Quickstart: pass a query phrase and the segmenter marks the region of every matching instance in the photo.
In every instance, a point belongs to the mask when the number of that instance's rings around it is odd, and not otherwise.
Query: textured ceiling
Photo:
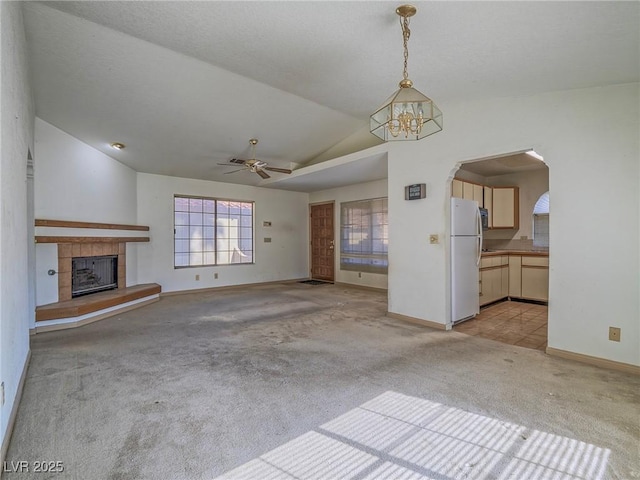
[[[38,117],[142,172],[257,184],[260,180],[256,174],[222,175],[228,168],[215,164],[233,157],[249,155],[248,138],[260,138],[256,156],[280,167],[306,163],[351,134],[367,127],[369,114],[395,89],[402,73],[402,41],[395,9],[399,2],[297,2],[293,1],[235,2],[27,2],[23,4]],[[441,105],[484,97],[527,95],[539,92],[634,82],[640,80],[640,2],[483,2],[414,2],[419,10],[411,22],[409,73],[417,88]],[[352,149],[376,145],[375,137],[359,136]],[[114,152],[107,147],[112,140],[128,144],[124,152]]]
[[[525,153],[520,153],[516,154],[465,163],[459,168],[485,177],[489,177],[515,173],[527,172],[537,170],[543,170],[548,168],[544,162],[533,157]]]

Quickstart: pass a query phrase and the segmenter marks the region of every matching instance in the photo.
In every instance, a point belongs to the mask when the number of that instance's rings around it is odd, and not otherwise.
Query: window
[[[533,213],[533,245],[537,247],[549,247],[549,191],[541,195],[535,205]]]
[[[340,266],[341,270],[346,270],[375,273],[387,273],[388,267],[388,209],[387,198],[378,198],[351,202],[341,203],[341,247]]]
[[[174,200],[174,268],[199,266],[253,263],[253,202],[247,202],[198,197],[189,197],[175,195]]]

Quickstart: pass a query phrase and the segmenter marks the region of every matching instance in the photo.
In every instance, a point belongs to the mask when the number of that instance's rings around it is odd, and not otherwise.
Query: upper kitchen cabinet
[[[488,186],[484,186],[484,206],[487,210],[488,216],[488,227],[489,229],[493,228],[493,213],[492,209],[493,197],[493,192],[492,188]]]
[[[464,189],[463,186],[465,182],[461,180],[457,179],[454,178],[452,182],[452,197],[459,198],[463,198],[463,193]]]
[[[483,187],[482,185],[457,179],[453,179],[452,186],[452,197],[461,198],[469,200],[474,200],[478,202],[479,207],[484,207],[484,203]]]
[[[492,229],[519,229],[519,187],[492,187]]]

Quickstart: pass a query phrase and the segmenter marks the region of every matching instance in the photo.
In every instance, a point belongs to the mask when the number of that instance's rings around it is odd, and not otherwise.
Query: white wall
[[[33,151],[34,109],[28,73],[26,43],[20,2],[0,2],[0,53],[1,63],[0,100],[2,106],[0,126],[0,203],[2,207],[0,211],[0,382],[4,382],[5,402],[0,408],[0,442],[5,448],[10,415],[15,403],[20,378],[29,353],[29,323],[34,314],[30,309],[32,290],[29,285],[28,264],[30,239],[28,238],[27,161],[29,148]],[[4,460],[4,449],[0,456],[0,461]]]
[[[123,164],[40,119],[36,117],[35,128],[35,137],[37,160],[34,178],[35,190],[35,218],[61,220],[125,224],[137,224],[136,172]],[[36,305],[58,302],[57,276],[46,275],[49,269],[57,270],[57,246],[53,244],[38,244],[36,248]],[[38,227],[35,231],[36,235],[84,236],[141,236],[139,231],[102,230]],[[137,285],[137,256],[138,245],[130,242],[127,246],[127,285]]]
[[[447,243],[449,183],[459,162],[533,148],[543,156],[549,168],[549,187],[553,195],[553,213],[550,217],[551,246],[550,259],[549,347],[640,366],[639,231],[640,208],[639,161],[640,97],[638,84],[625,85],[550,93],[518,98],[508,98],[444,105],[445,127],[443,131],[419,142],[395,143],[389,146],[389,165],[402,165],[398,168],[389,168],[390,264],[389,277],[389,311],[445,324],[450,320],[449,264]],[[405,202],[402,197],[404,184],[427,182],[428,198],[420,202]],[[622,328],[621,343],[608,341],[609,325]],[[428,245],[428,233],[440,233],[440,245]],[[593,105],[607,106],[604,110]]]
[[[216,182],[137,173],[138,219],[141,224],[150,226],[151,243],[138,246],[138,279],[140,283],[155,282],[160,283],[164,292],[304,278],[308,278],[308,194]],[[255,264],[218,266],[174,269],[173,200],[175,194],[200,196],[238,200],[255,201],[255,228],[254,232],[255,246]],[[263,221],[271,221],[272,227],[263,227]],[[272,243],[264,243],[264,237],[271,237]],[[218,273],[219,278],[214,280],[214,273]],[[200,280],[195,280],[196,275],[200,275]]]
[[[44,121],[36,118],[36,145],[38,157],[37,171],[35,177],[36,200],[35,211],[36,218],[94,222],[136,224],[136,180],[135,171]]]
[[[335,261],[335,281],[363,286],[387,289],[387,274],[380,274],[361,272],[361,277],[358,277],[358,272],[352,271],[340,270],[340,203],[373,198],[387,197],[387,179],[377,181],[363,183],[332,189],[314,192],[309,195],[309,203],[320,203],[334,201],[335,203],[334,213],[335,239],[336,250]]]

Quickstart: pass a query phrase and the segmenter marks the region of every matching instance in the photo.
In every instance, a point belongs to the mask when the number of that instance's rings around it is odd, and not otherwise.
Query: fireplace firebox
[[[118,288],[118,255],[106,255],[104,256],[78,257],[72,258],[72,298],[101,291],[114,289]]]

